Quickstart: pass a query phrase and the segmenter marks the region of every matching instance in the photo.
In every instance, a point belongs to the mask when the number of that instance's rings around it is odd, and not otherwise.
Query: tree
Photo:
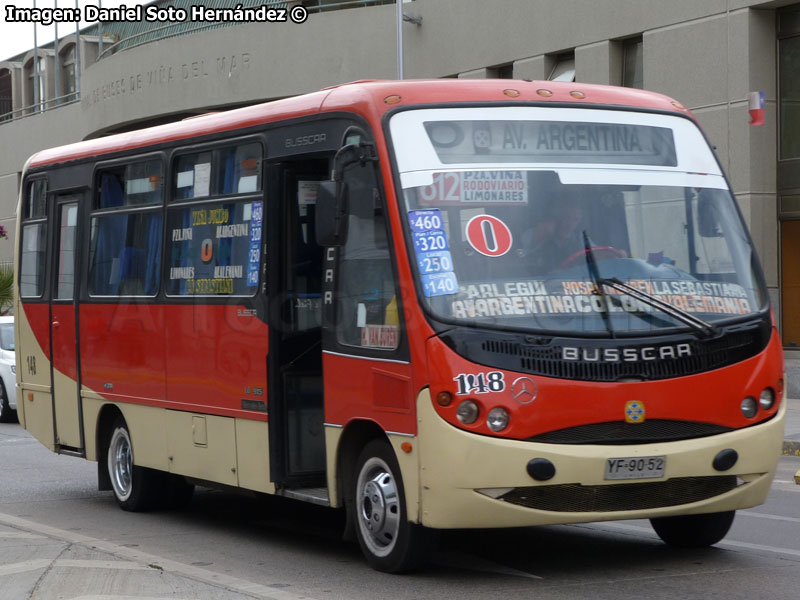
[[[0,265],[0,315],[5,315],[13,308],[14,294],[14,270],[13,265],[8,263]]]
[[[0,264],[0,315],[5,315],[13,308],[14,294],[14,267],[10,262],[5,264]],[[7,233],[4,226],[0,224],[0,239],[7,239]]]

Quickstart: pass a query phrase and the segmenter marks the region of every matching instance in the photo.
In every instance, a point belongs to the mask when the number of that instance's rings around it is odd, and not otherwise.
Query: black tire
[[[357,539],[367,562],[377,570],[390,573],[403,573],[416,569],[424,563],[432,551],[436,540],[435,531],[408,522],[403,484],[400,469],[392,447],[384,440],[373,440],[365,446],[357,460],[354,478],[353,501],[349,503]]]
[[[9,423],[18,422],[16,411],[10,408],[5,386],[4,382],[0,379],[0,422],[5,423]]]
[[[134,460],[131,438],[124,419],[120,418],[113,425],[109,442],[107,457],[108,470],[111,481],[111,486],[118,504],[123,510],[135,512],[145,511],[156,506],[163,490],[163,473],[135,465]]]
[[[735,511],[668,517],[650,519],[651,525],[660,538],[669,545],[684,548],[698,548],[711,546],[722,540],[728,532],[733,522],[735,515]]]

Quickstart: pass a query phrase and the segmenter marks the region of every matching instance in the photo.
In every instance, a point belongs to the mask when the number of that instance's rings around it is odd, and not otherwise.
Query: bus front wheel
[[[408,521],[401,473],[392,447],[384,440],[373,440],[364,447],[357,461],[354,496],[351,506],[357,539],[364,555],[372,567],[380,571],[395,573],[408,572],[420,566],[427,557],[434,543],[434,531]]]
[[[107,463],[113,491],[118,504],[124,510],[136,512],[147,510],[153,506],[158,496],[157,473],[149,469],[134,465],[131,439],[129,431],[124,421],[120,418],[115,423],[112,430],[107,456]]]
[[[728,532],[734,520],[735,510],[725,512],[657,518],[650,519],[651,525],[659,537],[666,543],[673,546],[685,548],[698,548],[711,546],[722,540]]]

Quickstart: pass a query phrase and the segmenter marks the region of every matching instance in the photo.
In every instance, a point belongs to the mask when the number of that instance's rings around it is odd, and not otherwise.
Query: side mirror
[[[711,238],[712,237],[723,237],[719,221],[719,211],[717,207],[717,199],[705,190],[700,192],[698,199],[697,211],[698,219],[698,232],[701,237]]]
[[[317,245],[339,247],[344,245],[347,237],[348,222],[347,217],[347,185],[342,181],[321,181],[317,198],[315,216],[315,228]]]

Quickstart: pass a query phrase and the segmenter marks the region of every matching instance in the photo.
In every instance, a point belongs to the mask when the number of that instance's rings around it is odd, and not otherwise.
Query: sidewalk
[[[785,427],[783,450],[783,455],[800,456],[800,399],[787,399],[787,415]]]

